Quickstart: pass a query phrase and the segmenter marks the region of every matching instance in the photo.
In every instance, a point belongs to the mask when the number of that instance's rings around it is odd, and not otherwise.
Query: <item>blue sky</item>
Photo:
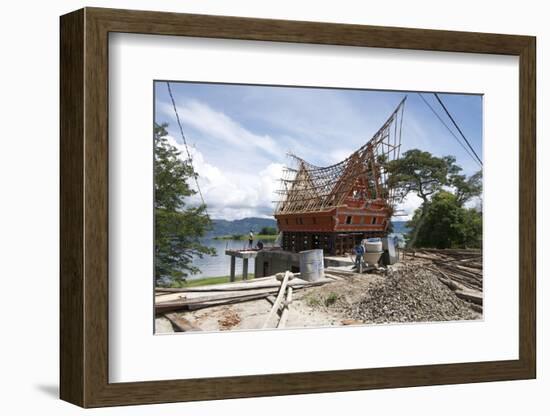
[[[286,153],[291,152],[318,166],[330,165],[343,159],[371,138],[394,110],[403,97],[407,94],[402,133],[402,152],[416,147],[438,156],[453,155],[466,174],[470,175],[479,170],[479,165],[469,156],[427,106],[416,92],[399,92],[313,88],[282,87],[170,82],[185,135],[193,153],[194,166],[199,175],[199,182],[211,216],[230,220],[252,216],[270,217],[282,167],[289,162]],[[482,159],[482,96],[476,95],[438,94],[478,155]],[[165,82],[155,82],[155,122],[167,124],[172,143],[183,150],[181,137]],[[432,93],[423,93],[424,97],[459,138],[458,133]],[[398,208],[408,216],[419,204],[418,198],[411,196]],[[196,196],[191,203],[199,202]]]

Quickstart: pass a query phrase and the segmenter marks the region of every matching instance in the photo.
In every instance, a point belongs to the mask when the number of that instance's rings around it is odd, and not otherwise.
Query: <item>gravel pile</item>
[[[349,307],[349,312],[353,318],[368,323],[413,322],[464,320],[477,319],[481,316],[471,309],[468,303],[456,297],[448,287],[441,283],[435,274],[428,270],[418,267],[407,267],[388,274],[386,278],[372,283],[367,289],[364,297]]]

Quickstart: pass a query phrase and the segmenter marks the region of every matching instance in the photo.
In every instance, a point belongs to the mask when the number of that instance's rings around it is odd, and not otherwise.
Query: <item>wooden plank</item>
[[[271,281],[255,283],[240,283],[199,286],[191,288],[174,288],[170,290],[171,293],[200,292],[232,291],[239,290],[252,290],[264,288],[277,288],[281,286],[274,278]],[[333,279],[324,278],[311,283],[301,279],[296,279],[288,283],[294,287],[299,286],[311,286],[333,282]]]
[[[343,278],[334,274],[327,273],[325,270],[325,274],[324,274],[326,278],[332,279],[337,281],[344,280]]]
[[[447,271],[443,271],[439,268],[425,267],[430,271],[441,274],[444,278],[439,278],[440,281],[449,287],[452,291],[459,290],[478,290],[482,287],[479,285],[474,285]]]
[[[483,313],[483,306],[473,303],[469,303],[469,305],[468,306],[475,311],[479,313]]]
[[[178,301],[183,300],[181,299],[185,297],[185,294],[179,293],[166,293],[159,295],[157,294],[155,297],[155,304],[167,302]]]
[[[187,319],[172,313],[173,314],[168,314],[164,315],[166,319],[168,319],[174,328],[175,332],[185,332],[202,331],[201,329],[195,326]]]
[[[462,299],[478,304],[478,305],[482,305],[483,301],[483,297],[481,293],[477,292],[467,291],[462,291],[458,290],[456,291],[455,292],[456,296]]]
[[[191,287],[181,287],[177,288],[167,287],[155,287],[155,292],[163,293],[167,293],[182,292],[191,291],[197,289],[201,290],[204,288],[230,287],[244,285],[252,285],[256,284],[260,282],[270,281],[275,282],[276,280],[275,274],[270,276],[262,277],[252,279],[245,281],[240,280],[235,282],[220,283],[207,285],[203,285]],[[300,273],[295,273],[295,277],[299,277]]]
[[[266,297],[266,300],[272,305],[274,304],[276,299],[275,296],[270,295]]]
[[[461,289],[462,287],[452,280],[443,278],[442,277],[438,277],[439,280],[448,287],[452,290],[455,291]]]
[[[170,293],[179,292],[200,291],[208,289],[219,288],[231,288],[248,287],[246,285],[254,285],[258,283],[263,282],[269,281],[276,282],[275,274],[271,276],[262,277],[244,281],[240,281],[197,286],[191,287],[181,287],[177,288],[167,287],[155,287],[155,292]],[[299,273],[295,274],[299,276]]]
[[[179,310],[194,310],[217,306],[226,305],[260,299],[267,297],[270,293],[260,293],[258,294],[248,295],[244,295],[238,298],[225,299],[196,303],[190,303],[176,302],[164,303],[155,305],[155,313],[158,314]]]
[[[182,295],[178,293],[174,293],[167,296],[169,300],[163,302],[158,300],[156,297],[155,310],[157,314],[164,313],[175,310],[193,310],[208,307],[255,300],[264,298],[275,293],[279,290],[279,286],[241,292],[242,291],[203,292],[197,293],[197,297],[186,297],[181,299],[173,298]],[[293,285],[296,290],[302,288],[323,285],[334,280],[324,278],[322,282],[300,283]],[[288,286],[295,282],[289,282]]]
[[[219,293],[220,297],[214,296],[201,296],[193,298],[187,298],[180,301],[159,302],[155,304],[156,313],[164,313],[173,310],[182,310],[180,309],[193,310],[208,307],[254,300],[261,299],[271,295],[278,291],[272,288],[264,290],[237,292],[210,292],[213,293]],[[292,286],[296,290],[309,287],[320,286],[334,281],[330,279],[326,279],[322,282],[314,282],[307,284],[290,285],[290,283],[286,286]]]
[[[288,284],[289,280],[293,275],[288,270],[285,274],[280,286],[280,288],[274,304],[273,305],[262,327],[266,329],[270,321],[276,312],[284,296],[286,288]]]
[[[292,301],[292,297],[293,291],[292,287],[288,287],[287,290],[287,295],[285,301],[285,305],[280,318],[277,328],[285,328],[288,318],[290,311],[290,305]]]
[[[181,297],[184,295],[178,294],[173,295],[178,296],[181,298],[172,299],[164,302],[156,302],[156,305],[176,304],[176,303],[184,305],[189,304],[204,303],[214,301],[243,298],[249,296],[260,294],[270,294],[277,293],[277,288],[268,288],[266,289],[262,289],[251,291],[241,292],[243,291],[226,292],[201,293],[194,297]]]

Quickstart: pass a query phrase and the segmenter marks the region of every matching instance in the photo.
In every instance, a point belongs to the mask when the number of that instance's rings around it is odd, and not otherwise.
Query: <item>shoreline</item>
[[[237,235],[228,235],[216,236],[212,238],[215,240],[229,240],[246,241],[248,240],[248,236],[244,234],[243,235],[239,235],[236,239]],[[257,241],[256,242],[260,240],[265,241],[274,241],[276,240],[278,235],[276,234],[270,235],[272,234],[255,234],[254,237],[254,241]]]
[[[230,282],[230,275],[223,275],[221,276],[203,277],[195,279],[189,279],[184,283],[174,283],[166,288],[186,288],[198,286],[209,285],[221,284]],[[235,275],[235,281],[242,281],[242,275]],[[248,273],[248,280],[254,279],[254,273]]]

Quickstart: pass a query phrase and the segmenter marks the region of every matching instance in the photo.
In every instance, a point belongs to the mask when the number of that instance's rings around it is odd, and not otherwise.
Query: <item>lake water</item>
[[[240,240],[218,240],[212,238],[204,239],[201,242],[206,246],[215,248],[218,256],[204,256],[202,259],[196,258],[193,263],[197,267],[202,271],[198,274],[187,277],[188,280],[206,277],[223,276],[228,276],[230,272],[230,256],[225,255],[225,249],[240,249],[247,248],[248,244],[248,241]],[[236,275],[242,275],[242,259],[236,258]],[[254,261],[249,259],[248,273],[254,273]],[[264,242],[264,247],[268,247],[273,245],[273,242]],[[254,240],[254,246],[258,241]]]
[[[205,256],[201,259],[197,257],[194,261],[194,265],[202,271],[199,273],[186,278],[190,280],[207,277],[222,276],[228,276],[230,272],[230,256],[225,255],[225,249],[243,249],[248,247],[248,241],[240,240],[217,240],[213,238],[206,238],[201,241],[206,246],[215,248],[218,256]],[[391,237],[397,236],[399,242],[399,246],[404,247],[403,234],[409,230],[404,226],[394,230],[395,232],[389,235]],[[236,258],[236,275],[242,275],[242,259]],[[248,269],[248,273],[254,273],[254,261],[250,259]],[[264,242],[264,246],[269,247],[273,245],[273,242]],[[254,240],[254,246],[258,241]]]

